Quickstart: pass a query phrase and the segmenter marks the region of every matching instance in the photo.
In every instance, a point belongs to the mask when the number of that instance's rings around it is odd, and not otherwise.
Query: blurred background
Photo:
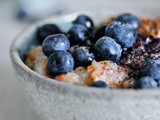
[[[111,11],[114,13],[131,12],[135,10],[138,11],[144,11],[146,15],[153,15],[160,16],[160,0],[111,0],[113,1],[107,0],[52,0],[0,0],[0,56],[1,54],[0,61],[0,120],[41,120],[37,114],[32,109],[29,103],[24,96],[18,86],[14,74],[9,56],[9,48],[11,43],[16,36],[21,30],[27,26],[32,23],[50,16],[63,15],[75,12],[86,11],[101,11],[105,12]]]

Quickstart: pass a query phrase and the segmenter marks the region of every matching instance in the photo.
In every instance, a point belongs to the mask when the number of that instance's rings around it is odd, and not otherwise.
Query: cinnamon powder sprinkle
[[[148,18],[146,19],[142,19],[142,26],[140,28],[138,32],[140,32],[138,33],[144,36],[152,36],[154,38],[160,38],[160,18],[150,19],[152,18]]]
[[[141,18],[142,24],[139,30],[138,29],[138,33],[142,35],[147,37],[148,36],[152,36],[154,38],[160,38],[160,18],[142,18],[142,20]],[[110,18],[107,20],[103,22],[102,22],[97,26],[96,27],[97,30],[100,26],[106,25],[114,21],[116,19],[113,17],[111,18]]]

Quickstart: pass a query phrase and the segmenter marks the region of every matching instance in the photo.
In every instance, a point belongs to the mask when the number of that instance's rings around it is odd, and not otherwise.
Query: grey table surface
[[[38,116],[32,109],[29,103],[23,95],[19,88],[15,77],[13,71],[11,63],[9,56],[9,48],[11,43],[17,34],[26,26],[27,26],[27,23],[18,22],[15,18],[14,16],[12,4],[8,1],[0,1],[0,47],[0,93],[0,120],[41,120]]]
[[[33,111],[29,103],[24,96],[19,88],[15,77],[14,74],[9,56],[9,48],[11,43],[15,37],[24,27],[28,26],[28,23],[18,21],[15,17],[14,9],[13,4],[14,4],[13,0],[0,0],[0,120],[41,120],[34,110]],[[133,7],[137,5],[137,8],[140,9],[142,8],[142,5],[145,5],[144,10],[148,7],[153,8],[153,10],[160,11],[160,1],[156,0],[142,0],[141,2],[145,3],[141,5],[139,5],[140,0],[135,0],[134,3],[130,3],[131,8],[135,9]],[[89,6],[75,6],[75,1],[72,2],[69,0],[71,4],[71,6],[73,6],[68,8],[68,12],[70,11],[74,11],[75,9],[80,10],[84,10],[88,7],[92,5],[90,4],[86,4]],[[113,3],[113,1],[111,2],[108,0],[108,4],[106,7],[111,8],[112,8],[111,4],[112,5],[116,8],[118,4],[118,0],[117,1]],[[106,1],[102,0],[100,5],[98,6],[102,6],[105,7],[105,6]],[[122,7],[124,11],[128,8],[125,7],[124,9],[124,7],[126,3],[124,2],[125,0],[121,1],[124,3]],[[97,5],[96,3],[95,1],[91,8],[95,8]],[[87,1],[91,2],[93,1],[89,0]],[[136,5],[135,1],[138,1]],[[129,2],[133,2],[132,0]],[[80,2],[78,1],[76,1],[76,2]],[[79,4],[82,5],[82,3]],[[151,2],[146,2],[149,1]]]

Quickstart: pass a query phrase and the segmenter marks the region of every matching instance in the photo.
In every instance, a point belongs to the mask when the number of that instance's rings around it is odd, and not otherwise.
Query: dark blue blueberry
[[[37,36],[38,40],[42,43],[46,37],[49,37],[47,36],[52,35],[62,33],[62,32],[58,27],[57,25],[53,24],[46,24],[38,28],[37,32]]]
[[[75,62],[75,65],[76,67],[89,65],[95,58],[93,53],[90,53],[89,48],[87,47],[81,47],[77,48],[73,53],[73,57]]]
[[[49,73],[53,74],[55,76],[69,72],[71,72],[73,70],[74,66],[74,62],[73,58],[70,53],[69,53],[65,51],[58,51],[54,52],[48,59],[48,61],[47,65]]]
[[[93,82],[91,85],[91,87],[106,88],[110,88],[109,87],[104,81],[95,81],[97,82]]]
[[[42,49],[44,54],[49,57],[54,51],[60,50],[64,50],[65,51],[69,49],[70,47],[70,43],[67,37],[63,34],[57,34],[55,35],[51,35],[47,37],[44,41],[42,45]]]
[[[27,18],[27,13],[22,9],[21,8],[18,12],[17,17],[18,19],[23,20],[26,16]]]
[[[137,33],[133,27],[131,26],[133,25],[128,24],[124,24],[120,22],[114,21],[116,22],[113,22],[109,24],[108,25],[106,28],[105,34],[107,34],[105,35],[114,39],[120,44],[124,47],[126,48],[131,47],[133,46],[137,39]]]
[[[156,80],[160,80],[160,60],[147,59],[146,61],[142,66],[140,70],[140,74],[139,72],[140,76],[149,76]]]
[[[78,45],[80,45],[86,42],[89,37],[89,33],[87,29],[87,28],[82,25],[75,25],[68,31],[67,35],[68,33],[68,37],[72,45],[80,44]]]
[[[112,39],[113,38],[107,37],[103,37],[101,38],[95,43],[95,47],[94,50],[95,48],[96,58],[97,56],[99,60],[110,60],[114,62],[116,62],[120,60],[122,51],[121,46]]]
[[[158,87],[160,87],[160,80],[156,81],[158,82]]]
[[[94,24],[92,20],[89,16],[85,15],[80,15],[80,17],[79,15],[75,21],[73,21],[73,24],[80,24],[86,27],[91,34],[92,35],[94,31]]]
[[[136,80],[135,88],[140,88],[144,89],[151,88],[157,88],[158,87],[158,83],[151,77],[147,76],[145,77],[141,77],[137,82]]]
[[[123,23],[128,23],[132,25],[134,29],[138,29],[141,25],[141,20],[137,17],[134,15],[127,13],[123,14],[122,14],[118,16],[117,16],[115,20],[118,21],[122,22]]]
[[[95,42],[102,37],[105,36],[105,32],[107,25],[104,25],[100,27],[96,30],[95,35],[94,42]]]

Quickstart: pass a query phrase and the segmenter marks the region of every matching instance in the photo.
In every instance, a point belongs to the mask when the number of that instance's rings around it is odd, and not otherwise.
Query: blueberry
[[[123,14],[122,14],[116,17],[115,20],[118,21],[119,21],[123,23],[128,23],[132,25],[134,29],[138,29],[141,25],[141,20],[137,17],[134,15],[127,13]]]
[[[38,28],[37,32],[37,36],[38,40],[42,43],[46,37],[48,37],[50,35],[62,33],[62,32],[58,27],[57,25],[53,24],[46,24]]]
[[[76,67],[89,65],[94,59],[95,58],[93,53],[90,53],[89,48],[87,47],[80,47],[76,49],[73,53],[73,57],[75,61],[75,65]]]
[[[87,29],[87,28],[82,25],[75,25],[68,31],[67,35],[68,33],[68,37],[72,45],[79,44],[80,45],[86,42],[89,37],[89,33]]]
[[[160,87],[160,80],[156,81],[158,82],[158,87]]]
[[[136,88],[140,88],[144,89],[151,88],[157,88],[158,87],[158,83],[151,77],[147,76],[143,77],[142,77],[136,82],[135,87]]]
[[[131,26],[133,25],[128,24],[124,24],[120,22],[114,21],[116,22],[113,22],[107,25],[109,26],[106,27],[105,34],[105,35],[114,39],[120,44],[124,47],[126,48],[131,47],[133,46],[137,39],[137,33],[133,27]]]
[[[146,61],[142,66],[139,73],[141,77],[142,76],[149,76],[156,80],[160,80],[160,60],[156,60],[148,59]]]
[[[47,37],[44,41],[42,45],[42,49],[44,54],[49,57],[54,51],[60,50],[64,50],[65,51],[69,49],[70,47],[70,43],[67,37],[63,34],[57,34],[55,35],[51,35]]]
[[[95,81],[97,82],[93,82],[91,85],[91,87],[106,88],[110,88],[109,87],[104,81]]]
[[[89,16],[85,15],[80,15],[80,17],[79,15],[75,21],[73,21],[73,24],[80,24],[86,27],[91,34],[92,35],[94,31],[94,24],[92,20]]]
[[[105,32],[107,25],[104,25],[100,27],[96,30],[95,35],[94,41],[96,42],[97,40],[104,36],[105,36]]]
[[[47,65],[49,73],[53,74],[55,76],[69,72],[71,72],[73,70],[74,66],[74,62],[73,58],[70,53],[69,53],[65,51],[58,51],[54,52],[48,59],[48,61]]]
[[[26,10],[25,12],[23,9],[21,9],[18,11],[17,18],[21,20],[22,20],[26,18],[27,16]]]
[[[95,43],[95,47],[94,50],[95,48],[96,58],[97,56],[99,60],[110,60],[114,62],[115,62],[119,61],[121,57],[121,53],[122,51],[121,46],[112,39],[113,38],[107,37],[103,37],[101,38]]]

